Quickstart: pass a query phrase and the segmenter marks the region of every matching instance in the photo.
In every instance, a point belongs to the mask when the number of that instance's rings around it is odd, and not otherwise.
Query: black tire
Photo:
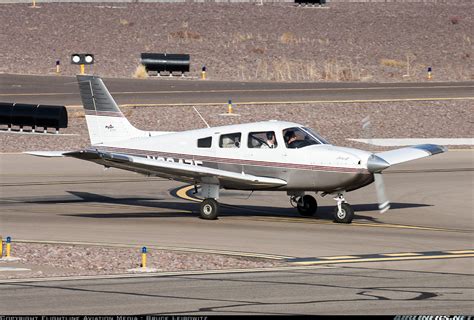
[[[200,218],[203,219],[209,220],[213,220],[217,219],[219,210],[219,206],[218,202],[214,199],[211,198],[207,198],[202,201],[200,208]]]
[[[316,213],[318,206],[316,199],[312,196],[308,195],[304,195],[302,199],[303,204],[301,205],[298,204],[297,207],[298,213],[302,216],[309,217],[307,216],[312,216]]]
[[[337,206],[334,212],[334,222],[339,223],[344,223],[348,224],[352,222],[354,215],[354,211],[351,206],[347,203],[342,203],[341,206],[341,213],[339,213]]]

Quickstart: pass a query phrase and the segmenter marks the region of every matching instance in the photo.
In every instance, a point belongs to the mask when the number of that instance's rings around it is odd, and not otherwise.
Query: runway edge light
[[[141,266],[142,268],[146,268],[147,266],[146,267],[147,261],[147,249],[146,247],[142,247],[142,261]]]
[[[10,258],[11,254],[11,238],[9,235],[6,239],[6,257],[9,258]]]

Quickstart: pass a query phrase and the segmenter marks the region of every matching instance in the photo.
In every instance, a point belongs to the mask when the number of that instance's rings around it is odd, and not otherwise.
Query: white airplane
[[[291,202],[302,216],[313,216],[317,210],[317,200],[306,192],[313,192],[323,195],[333,194],[337,203],[334,213],[334,222],[350,223],[354,216],[354,211],[344,198],[344,193],[364,187],[375,181],[380,211],[385,212],[391,206],[385,195],[381,172],[392,165],[445,152],[446,147],[430,144],[420,145],[377,153],[332,145],[311,129],[296,123],[272,120],[268,121],[208,128],[178,132],[152,131],[143,131],[133,127],[120,110],[99,76],[77,75],[78,81],[91,143],[88,149],[70,152],[27,152],[39,156],[65,156],[93,162],[101,165],[131,171],[150,176],[157,176],[190,183],[200,187],[200,195],[203,199],[200,209],[200,217],[204,219],[217,219],[219,211],[218,201],[220,189],[287,191]]]

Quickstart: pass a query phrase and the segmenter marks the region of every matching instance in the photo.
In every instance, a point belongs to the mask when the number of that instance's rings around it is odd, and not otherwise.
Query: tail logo
[[[111,123],[110,125],[106,125],[105,128],[111,130],[111,132],[114,128],[114,127]]]

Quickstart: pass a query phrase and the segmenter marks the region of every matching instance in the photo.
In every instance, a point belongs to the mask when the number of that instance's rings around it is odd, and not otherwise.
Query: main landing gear
[[[218,216],[219,212],[219,204],[217,200],[219,197],[219,191],[220,185],[213,183],[207,183],[201,185],[201,195],[204,199],[201,204],[200,209],[200,218],[207,220],[216,220]]]
[[[290,197],[290,202],[292,206],[297,208],[298,213],[302,216],[308,217],[316,214],[318,206],[316,200],[313,196],[309,195],[295,196],[295,195]]]
[[[209,220],[213,220],[217,219],[219,211],[219,204],[216,199],[211,198],[207,198],[202,201],[200,208],[200,218],[203,219]]]
[[[310,195],[305,195],[303,192],[298,194],[294,194],[290,196],[290,202],[292,206],[297,208],[298,213],[302,216],[306,217],[313,216],[316,214],[318,206],[316,199]],[[348,224],[352,222],[354,215],[354,211],[350,205],[346,202],[343,196],[343,193],[338,193],[336,197],[333,199],[337,201],[337,206],[333,214],[334,222],[339,223],[346,223]],[[326,195],[323,192],[322,196]]]

